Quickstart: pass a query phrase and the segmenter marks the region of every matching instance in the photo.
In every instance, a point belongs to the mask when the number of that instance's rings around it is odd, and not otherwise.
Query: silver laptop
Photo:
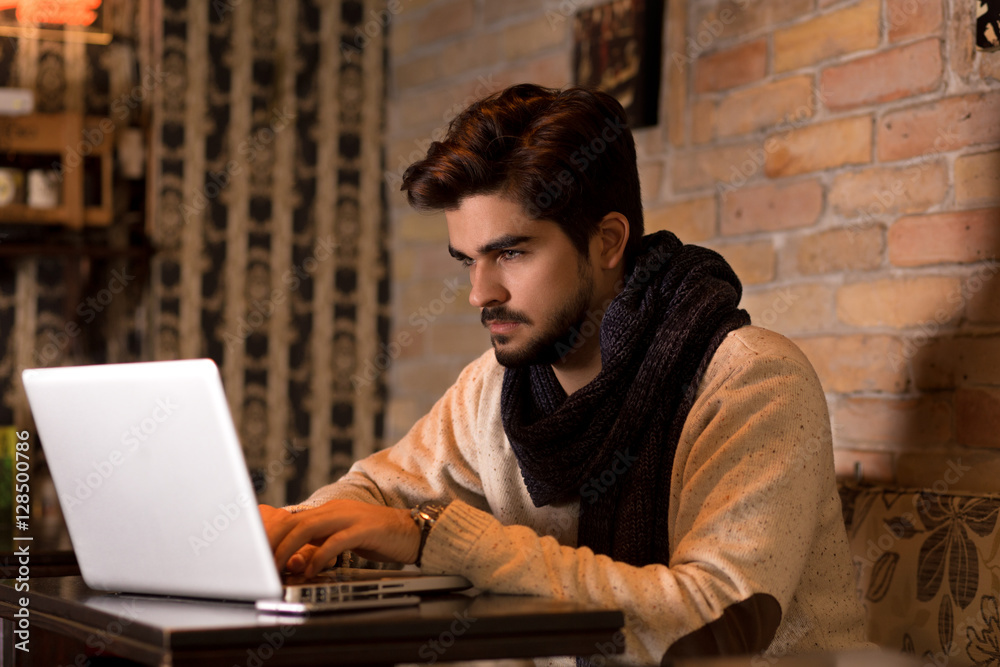
[[[466,589],[471,585],[464,577],[423,575],[395,570],[328,570],[315,580],[282,582],[275,565],[216,364],[210,359],[28,369],[21,375],[83,578],[91,589],[252,602],[262,611],[295,613],[415,604],[420,600],[412,593]]]

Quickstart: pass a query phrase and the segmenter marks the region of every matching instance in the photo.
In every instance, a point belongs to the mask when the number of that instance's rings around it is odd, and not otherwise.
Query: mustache
[[[497,321],[522,323],[529,324],[531,323],[530,319],[525,315],[502,306],[499,307],[483,308],[481,312],[481,322],[483,326],[487,326],[489,322]]]

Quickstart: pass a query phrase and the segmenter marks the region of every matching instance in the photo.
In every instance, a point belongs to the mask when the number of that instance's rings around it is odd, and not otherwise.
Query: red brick
[[[413,46],[431,43],[440,39],[468,30],[473,27],[475,10],[473,0],[450,0],[431,7],[423,17],[415,23],[413,34]]]
[[[1000,280],[995,280],[997,274],[1000,269],[1000,265],[995,262],[990,262],[977,267],[966,280],[962,290],[967,302],[966,315],[969,322],[983,324],[1000,324]]]
[[[499,21],[509,16],[533,12],[537,12],[539,8],[537,0],[506,0],[502,2],[487,2],[483,4],[484,23],[488,25]],[[563,29],[572,18],[567,17],[557,10],[548,15],[549,21],[553,29]]]
[[[427,329],[429,337],[429,353],[441,356],[461,356],[465,358],[473,358],[477,357],[490,348],[490,337],[478,318],[470,320],[464,320],[457,318],[450,318],[447,322],[443,319]]]
[[[663,176],[664,167],[662,162],[656,161],[639,161],[638,166],[640,181],[640,189],[643,202],[657,201],[659,198]]]
[[[887,17],[889,40],[895,42],[931,34],[940,34],[943,23],[943,15],[942,0],[887,0]]]
[[[394,128],[413,134],[422,133],[421,139],[425,139],[431,127],[441,127],[447,129],[444,119],[445,110],[447,106],[443,92],[437,91],[441,99],[437,99],[429,104],[427,94],[415,95],[407,93],[399,96],[391,112]],[[394,158],[398,155],[400,159],[414,157],[413,151],[418,147],[410,140],[405,142],[404,146],[391,146],[390,157]],[[426,147],[424,147],[422,153],[426,154]]]
[[[411,244],[405,248],[412,254],[414,275],[421,279],[430,279],[443,281],[447,279],[458,279],[463,283],[467,284],[469,280],[469,272],[448,254],[447,242],[440,243],[417,243]],[[399,280],[396,275],[392,275],[394,281]],[[394,257],[396,252],[392,252]]]
[[[812,76],[797,76],[733,92],[727,95],[719,104],[716,123],[718,135],[724,137],[747,133],[775,125],[784,120],[793,118],[799,122],[811,117],[814,113]]]
[[[688,105],[687,99],[688,91],[688,63],[695,60],[703,47],[695,46],[684,46],[687,38],[686,29],[688,22],[688,11],[686,2],[667,2],[667,16],[665,34],[666,44],[676,48],[666,58],[663,66],[667,68],[666,76],[668,93],[666,114],[667,136],[671,146],[678,147],[686,144],[685,122]]]
[[[833,57],[876,48],[880,38],[880,0],[863,0],[857,4],[818,17],[786,29],[777,31],[774,36],[774,71],[779,72],[792,70],[814,64]]]
[[[502,40],[504,56],[509,61],[528,56],[536,52],[551,48],[565,43],[565,30],[554,29],[545,16],[537,15],[528,20],[521,23],[506,26],[502,31]],[[476,36],[481,39],[481,35]]]
[[[394,248],[391,257],[391,275],[396,284],[408,281],[415,277],[415,268],[417,264],[417,251],[408,244],[403,246]]]
[[[403,398],[414,398],[424,403],[423,410],[425,414],[433,404],[454,382],[466,364],[461,361],[455,360],[435,359],[429,363],[426,357],[420,360],[414,359],[392,363],[393,381],[392,387],[405,387],[405,391],[401,393]]]
[[[943,68],[940,39],[928,39],[916,43],[855,60],[843,65],[829,67],[822,72],[820,84],[820,97],[828,108],[838,110],[869,104],[887,102],[928,92],[938,87],[942,81]]]
[[[895,455],[891,452],[868,451],[840,448],[835,448],[834,453],[834,459],[835,473],[838,480],[856,480],[859,469],[862,481],[872,483],[890,484],[895,481],[894,466]]]
[[[894,355],[901,355],[903,343],[896,337],[880,335],[842,335],[798,338],[794,341],[807,356],[815,369],[826,392],[847,393],[866,391],[901,393],[908,388],[908,371],[904,365],[893,366],[890,362]]]
[[[980,75],[982,79],[987,80],[992,79],[996,81],[1000,81],[1000,51],[995,51],[991,52],[980,52]]]
[[[835,323],[832,305],[832,292],[827,285],[812,283],[799,283],[791,286],[761,290],[751,289],[745,290],[741,306],[746,309],[751,316],[754,324],[768,328],[786,335],[813,333],[828,331]]]
[[[668,230],[675,234],[683,241],[687,243],[693,243],[706,240],[715,236],[716,224],[716,204],[714,196],[672,204],[664,207],[644,211],[644,230],[646,234],[661,230]]]
[[[406,242],[412,241],[425,242],[435,242],[442,246],[446,245],[449,237],[445,218],[443,213],[426,214],[410,211],[398,220],[396,233],[398,240]]]
[[[560,50],[543,57],[538,55],[522,64],[509,65],[495,74],[495,81],[499,84],[499,88],[505,88],[509,86],[527,81],[543,86],[555,88],[561,88],[571,83],[570,73],[571,69],[570,54],[569,50]]]
[[[446,46],[431,57],[437,59],[442,78],[459,77],[474,69],[485,67],[493,68],[503,60],[502,51],[503,47],[501,34],[482,34],[470,32],[470,34],[456,41],[449,40]]]
[[[635,128],[633,132],[637,153],[638,160],[660,160],[663,158],[664,136],[663,127],[659,125],[640,128]]]
[[[876,167],[839,175],[835,178],[830,194],[830,203],[833,210],[842,216],[874,218],[889,213],[910,213],[922,211],[939,204],[945,199],[949,188],[947,169],[943,161],[928,162],[903,168]]]
[[[691,125],[692,143],[696,145],[708,143],[715,138],[716,113],[716,104],[714,100],[704,99],[695,102],[691,110]]]
[[[945,40],[948,50],[948,55],[947,59],[949,68],[956,76],[971,83],[969,75],[973,73],[977,54],[975,32],[973,28],[977,21],[976,14],[979,3],[962,1],[948,3],[945,33]]]
[[[736,145],[706,148],[676,154],[673,167],[673,182],[675,190],[679,191],[700,189],[714,186],[717,182],[741,184],[761,171],[761,166],[764,161],[764,150],[754,143],[745,143]],[[750,164],[751,174],[741,175],[740,166],[744,164]]]
[[[735,235],[766,231],[772,231],[811,226],[819,219],[823,204],[823,189],[818,180],[809,180],[788,185],[771,184],[734,190],[724,194],[720,232],[724,235]]]
[[[897,266],[916,266],[952,262],[965,263],[1000,257],[1000,209],[982,209],[903,218],[890,227],[888,237],[889,256],[891,263]]]
[[[440,79],[441,75],[439,65],[442,59],[439,54],[435,54],[414,59],[397,65],[394,72],[394,79],[401,88],[418,87],[429,82]]]
[[[905,488],[930,488],[941,494],[947,491],[963,491],[975,493],[996,493],[996,480],[1000,478],[1000,462],[995,452],[987,450],[953,449],[949,448],[939,452],[923,450],[900,452],[896,457],[897,484]]]
[[[961,314],[964,305],[953,296],[962,292],[959,278],[943,276],[923,276],[911,278],[886,279],[848,284],[839,288],[836,297],[838,318],[845,324],[862,327],[888,326],[897,328],[931,324],[942,325],[952,322]]]
[[[996,448],[1000,447],[1000,389],[993,387],[962,387],[955,392],[956,437],[958,444],[971,447],[983,447]]]
[[[793,130],[769,137],[765,145],[767,155],[766,172],[769,177],[774,178],[835,168],[849,164],[866,164],[871,161],[872,145],[872,116],[864,116],[842,119]]]
[[[1000,336],[954,336],[944,337],[931,327],[924,336],[917,335],[908,344],[904,344],[904,359],[912,361],[913,376],[916,387],[921,390],[950,389],[963,384],[1000,385]]]
[[[770,282],[774,279],[775,271],[775,253],[772,241],[766,240],[747,243],[737,243],[721,245],[713,244],[710,247],[721,254],[731,266],[743,284],[748,285]]]
[[[956,203],[963,207],[967,205],[1000,203],[1000,151],[987,152],[962,156],[956,159],[954,167],[955,195]]]
[[[695,90],[700,93],[720,91],[750,83],[761,79],[766,75],[767,59],[767,40],[761,39],[703,56],[698,59],[695,66]]]
[[[878,398],[848,398],[837,401],[832,412],[832,419],[835,436],[839,442],[868,443],[878,446],[893,446],[901,448],[924,447],[941,445],[951,441],[952,408],[949,401],[943,398],[930,396],[922,396],[914,399]]]
[[[745,0],[723,0],[713,6],[705,6],[697,16],[693,36],[700,47],[707,50],[716,39],[726,39],[750,33],[762,28],[777,25],[810,12],[814,9],[812,0],[754,0],[750,3]],[[703,45],[704,40],[709,43]]]
[[[953,97],[890,113],[881,119],[878,126],[878,156],[881,161],[891,161],[955,150],[972,144],[989,143],[1000,141],[1000,92],[989,92]]]
[[[798,271],[805,275],[812,275],[843,271],[860,271],[874,269],[881,265],[884,246],[884,229],[878,224],[861,228],[833,229],[792,240],[788,245]]]

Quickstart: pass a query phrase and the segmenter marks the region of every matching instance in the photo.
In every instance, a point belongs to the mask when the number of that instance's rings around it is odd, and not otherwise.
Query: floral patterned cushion
[[[1000,556],[999,495],[950,493],[939,494],[930,489],[905,489],[841,485],[843,511],[857,577],[858,592],[867,610],[869,639],[881,646],[920,656],[927,665],[972,666],[1000,666]]]

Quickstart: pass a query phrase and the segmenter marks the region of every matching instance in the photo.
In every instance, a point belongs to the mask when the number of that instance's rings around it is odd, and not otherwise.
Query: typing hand
[[[278,569],[313,576],[344,551],[351,550],[363,557],[373,560],[406,563],[415,563],[419,547],[420,533],[408,510],[398,509],[350,500],[332,500],[318,507],[293,514],[285,510],[263,505],[259,508]]]

